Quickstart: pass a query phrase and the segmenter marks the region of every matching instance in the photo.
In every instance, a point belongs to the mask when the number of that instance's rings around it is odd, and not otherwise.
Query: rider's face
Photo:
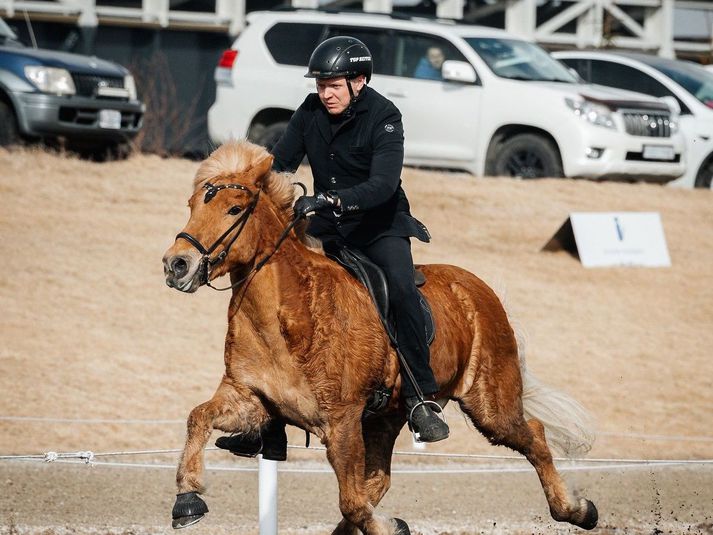
[[[329,113],[333,115],[338,115],[344,112],[349,105],[351,97],[347,85],[347,80],[343,77],[338,78],[322,79],[316,79],[316,85],[318,94],[321,101]],[[363,87],[365,82],[365,77],[362,75],[350,81],[355,96],[359,94]]]

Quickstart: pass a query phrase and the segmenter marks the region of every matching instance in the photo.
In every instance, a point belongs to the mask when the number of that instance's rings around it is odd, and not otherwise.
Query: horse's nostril
[[[188,269],[188,264],[185,259],[181,258],[182,257],[178,257],[171,261],[171,269],[177,278],[181,278],[187,273]]]

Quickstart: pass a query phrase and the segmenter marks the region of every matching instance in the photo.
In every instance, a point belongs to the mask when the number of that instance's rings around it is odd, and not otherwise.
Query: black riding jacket
[[[401,183],[404,148],[403,126],[400,112],[393,103],[366,85],[353,106],[353,113],[333,132],[329,115],[316,93],[309,95],[293,115],[284,134],[273,149],[274,170],[294,172],[307,154],[313,175],[315,192],[334,192],[340,197],[341,209],[337,216],[332,209],[320,210],[310,218],[309,233],[316,237],[326,239],[339,237],[355,245],[365,245],[383,236],[412,236],[426,242],[431,239],[426,227],[410,215],[410,207]]]

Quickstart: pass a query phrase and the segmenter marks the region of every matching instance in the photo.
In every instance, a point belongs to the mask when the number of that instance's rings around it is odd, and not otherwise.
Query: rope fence
[[[101,418],[64,418],[44,417],[22,416],[0,416],[0,422],[4,421],[9,422],[52,423],[63,423],[96,425],[107,424],[130,425],[185,425],[186,419],[123,419]],[[713,436],[687,435],[669,435],[604,431],[600,431],[596,433],[600,436],[640,440],[663,441],[702,442],[713,442]]]
[[[70,461],[101,466],[101,465],[124,466],[136,465],[136,463],[110,463],[96,460],[103,457],[172,454],[182,453],[183,449],[168,449],[122,451],[95,453],[91,451],[65,452],[57,452],[51,451],[40,454],[16,455],[0,455],[0,461],[22,461],[57,462]],[[559,462],[582,463],[586,465],[605,465],[609,467],[624,466],[628,467],[641,465],[645,466],[700,465],[713,465],[713,459],[648,459],[618,458],[581,458],[555,457],[554,460]],[[425,452],[412,452],[395,450],[392,454],[400,456],[411,456],[437,458],[500,461],[527,461],[523,456],[476,454]],[[407,470],[394,470],[394,473],[459,473],[468,472],[468,468],[460,468],[451,471],[447,468]],[[296,469],[284,468],[282,472],[331,472],[331,469]],[[321,447],[289,446],[289,448],[316,452],[324,452],[327,448]],[[215,470],[244,471],[254,471],[253,469],[238,467],[217,467],[206,467]],[[144,463],[136,466],[147,467],[168,467],[175,468],[175,465],[164,465]],[[486,471],[500,471],[505,469],[501,467],[476,468],[476,472]],[[207,447],[204,451],[221,451],[216,447]],[[560,469],[574,469],[574,467],[564,466]],[[594,468],[585,466],[577,469]]]
[[[437,475],[478,474],[493,473],[497,474],[506,473],[528,473],[533,471],[533,467],[480,467],[478,468],[438,469],[419,469],[397,468],[391,470],[391,474],[410,475],[425,475],[432,474]],[[682,466],[676,461],[649,464],[622,464],[579,466],[558,466],[558,472],[600,471],[650,469],[662,467]],[[83,461],[63,460],[58,460],[56,464],[69,465],[79,465],[90,464],[94,466],[145,469],[161,469],[176,470],[176,464],[154,463],[142,463],[99,461],[93,461],[87,464]],[[332,468],[279,468],[278,473],[309,474],[333,474]],[[205,470],[216,472],[259,472],[259,467],[243,467],[206,465]]]
[[[61,452],[50,451],[40,454],[12,455],[0,455],[0,461],[35,461],[49,463],[58,463],[87,464],[95,466],[119,466],[139,468],[168,468],[175,469],[175,465],[150,463],[111,462],[97,460],[106,457],[174,454],[181,453],[183,449],[156,449],[152,450],[118,451],[95,453],[91,451]],[[701,465],[713,465],[713,459],[644,459],[622,458],[583,458],[555,457],[554,461],[584,464],[584,466],[561,466],[559,470],[582,470],[662,466]],[[81,424],[158,425],[184,425],[186,420],[170,419],[122,419],[88,418],[64,418],[17,416],[0,416],[0,422],[27,422]],[[462,460],[521,462],[526,460],[524,456],[410,451],[396,451],[392,453],[397,456]],[[530,471],[531,467],[519,468],[499,467],[464,468],[452,469],[445,467],[423,469],[394,469],[393,473],[437,474]],[[646,440],[687,441],[713,442],[713,437],[703,436],[651,435],[637,433],[600,432],[599,435]],[[331,468],[282,468],[280,472],[291,473],[331,473]],[[258,468],[215,466],[205,466],[208,470],[256,472]],[[289,449],[317,452],[324,452],[327,448],[290,445]],[[206,447],[205,451],[219,451],[218,447]]]

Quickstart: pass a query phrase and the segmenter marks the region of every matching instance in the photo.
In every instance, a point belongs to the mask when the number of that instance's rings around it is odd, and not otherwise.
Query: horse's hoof
[[[208,508],[205,502],[198,496],[197,492],[178,493],[172,512],[172,526],[175,530],[187,527],[196,523],[208,512]]]
[[[192,525],[196,523],[201,520],[205,516],[202,514],[198,515],[192,515],[176,518],[172,520],[172,525],[173,529],[181,529]]]
[[[582,521],[580,523],[576,524],[583,529],[588,530],[592,530],[597,526],[598,520],[598,511],[595,505],[590,501],[585,499],[586,505],[586,512]]]
[[[397,518],[393,518],[396,525],[396,529],[393,535],[411,535],[409,527],[407,523],[401,519]]]

